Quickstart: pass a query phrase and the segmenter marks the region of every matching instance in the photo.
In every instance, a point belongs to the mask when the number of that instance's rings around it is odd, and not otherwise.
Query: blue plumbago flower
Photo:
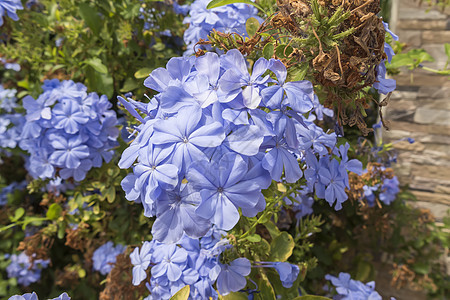
[[[227,244],[227,239],[217,240],[213,243],[207,242],[212,246],[210,250],[203,247],[199,239],[192,239],[185,235],[175,244],[166,245],[155,240],[149,242],[144,242],[140,250],[134,250],[130,256],[133,266],[133,284],[137,285],[147,278],[147,270],[150,266],[152,276],[146,285],[151,294],[148,299],[169,299],[180,289],[186,285],[190,285],[190,299],[218,299],[218,295],[213,286],[221,270],[219,260],[219,256],[224,248],[221,246]]]
[[[331,281],[332,285],[336,288],[337,295],[332,299],[361,300],[381,300],[382,298],[375,290],[375,282],[370,282],[365,284],[359,281],[351,279],[350,274],[340,272],[338,278],[328,274],[325,277],[325,279]]]
[[[279,273],[280,279],[280,280],[285,288],[291,288],[294,282],[297,278],[300,271],[299,267],[297,265],[291,264],[287,262],[255,262],[256,266],[259,267],[266,267],[275,268],[278,273]]]
[[[228,264],[220,264],[221,270],[217,278],[217,289],[221,295],[226,295],[232,292],[236,292],[242,289],[246,286],[246,281],[245,276],[249,275],[251,271],[251,264],[249,260],[245,258],[239,258],[234,260]]]
[[[92,257],[93,263],[93,270],[98,271],[103,275],[107,275],[112,269],[116,261],[117,255],[121,254],[125,251],[126,247],[119,244],[115,246],[113,242],[109,241],[95,250]]]
[[[122,184],[127,199],[142,204],[145,217],[157,217],[152,231],[155,239],[165,243],[176,243],[184,234],[192,238],[197,238],[206,234],[211,226],[215,225],[218,230],[231,230],[239,220],[241,211],[243,216],[254,217],[265,208],[265,199],[261,191],[269,187],[272,180],[293,183],[304,177],[307,181],[308,192],[325,199],[332,205],[337,202],[337,210],[346,199],[345,188],[348,184],[348,171],[359,172],[359,162],[348,159],[346,146],[339,150],[336,146],[337,138],[335,133],[327,133],[303,115],[318,107],[317,119],[323,117],[323,109],[314,94],[311,83],[306,81],[286,82],[286,69],[279,60],[260,58],[249,71],[245,58],[238,50],[231,50],[223,55],[209,53],[199,57],[173,57],[164,68],[155,69],[144,82],[145,86],[158,93],[146,103],[136,101],[131,98],[118,97],[119,102],[140,124],[131,129],[136,135],[122,155],[118,167],[126,169],[132,167],[134,171],[123,179]],[[57,153],[51,157],[50,166],[45,163],[47,155],[36,156],[49,174],[53,172],[51,162],[57,162],[83,165],[83,161],[90,158],[78,157],[78,151],[72,155]],[[35,103],[34,115],[26,116],[31,120],[48,117],[46,102]],[[56,122],[66,134],[84,122],[82,118],[61,124],[58,118]],[[67,105],[66,111],[78,111],[77,107]],[[204,18],[215,17],[206,10]],[[30,137],[34,134],[35,127],[28,129]],[[62,116],[64,111],[62,103],[58,115]],[[304,214],[310,213],[310,200]],[[55,140],[60,150],[64,148]]]
[[[291,205],[296,217],[298,223],[304,217],[313,213],[312,206],[314,202],[314,197],[313,199],[312,191],[309,190],[307,186],[303,186],[299,191],[298,195],[294,194],[289,195],[296,201],[291,201],[287,196],[284,200],[287,205]]]
[[[13,194],[16,190],[23,190],[25,189],[27,185],[26,181],[21,181],[23,182],[14,182],[5,187],[1,188],[0,191],[0,206],[3,206],[7,204],[8,200],[8,196],[9,194]]]
[[[379,196],[380,202],[381,200],[384,204],[389,205],[395,200],[398,193],[400,191],[398,178],[395,176],[392,178],[385,178],[381,186],[381,191]]]
[[[21,295],[16,295],[12,296],[7,300],[39,300],[37,295],[34,291],[33,293],[28,293]],[[50,300],[69,300],[71,299],[66,292],[64,292],[59,296],[55,298],[49,299]]]
[[[5,69],[9,70],[13,70],[17,72],[19,72],[21,70],[21,66],[19,64],[11,62],[7,62],[9,61],[3,58],[0,58],[0,61],[3,65]]]
[[[388,62],[390,63],[392,59],[392,58],[395,54],[392,48],[389,44],[385,42],[384,46],[384,50],[388,58]],[[399,37],[389,29],[389,27],[388,23],[382,21],[385,31],[390,34],[393,40],[398,41],[399,39]]]
[[[17,106],[17,102],[16,104],[17,99],[16,96],[17,90],[13,89],[5,89],[1,84],[0,87],[0,110],[3,110],[10,114]]]
[[[27,166],[29,173],[35,178],[48,178],[55,179],[59,176],[63,179],[73,178],[77,181],[83,180],[89,170],[93,167],[100,167],[104,161],[109,162],[113,155],[113,148],[119,145],[116,141],[118,134],[116,113],[112,110],[112,106],[105,95],[100,97],[94,93],[86,93],[87,88],[82,84],[71,81],[59,81],[54,79],[45,81],[42,87],[44,91],[36,100],[31,97],[25,97],[22,104],[26,110],[26,121],[22,129],[19,146],[30,154]]]
[[[378,65],[377,70],[377,77],[376,81],[373,85],[374,88],[378,90],[379,93],[386,94],[395,90],[396,86],[396,80],[392,79],[386,79],[386,71],[385,60],[381,60],[383,61]]]
[[[204,160],[192,165],[189,169],[186,177],[190,185],[192,185],[194,190],[198,190],[201,198],[201,202],[195,212],[200,216],[209,220],[219,228],[226,230],[232,229],[236,224],[240,218],[238,208],[240,207],[243,211],[255,207],[260,196],[262,187],[267,188],[264,178],[264,170],[260,169],[262,175],[248,180],[247,174],[249,169],[248,165],[240,155],[231,152],[226,154],[218,161],[209,162]]]
[[[0,26],[4,25],[3,24],[3,17],[7,15],[10,18],[15,21],[19,20],[19,18],[16,11],[18,10],[22,10],[23,8],[22,4],[20,0],[3,0],[1,1],[0,2]]]
[[[373,193],[379,190],[379,184],[372,186],[364,185],[363,187],[364,193],[364,197],[370,207],[373,207],[375,204],[376,195],[377,194]]]
[[[184,40],[187,46],[186,54],[192,54],[194,51],[194,45],[201,39],[207,40],[207,37],[212,30],[215,29],[222,32],[229,33],[235,32],[245,36],[247,36],[245,26],[247,19],[253,17],[261,20],[257,15],[257,9],[250,5],[238,3],[224,6],[212,9],[206,9],[209,0],[196,0],[191,5],[189,9],[189,16],[184,19],[183,23],[190,24],[184,35]],[[204,49],[211,49],[207,47],[201,47]]]
[[[27,286],[35,282],[39,281],[41,274],[41,270],[48,267],[50,260],[46,260],[38,259],[33,261],[33,263],[30,262],[30,257],[23,252],[18,255],[15,254],[11,255],[7,255],[6,258],[10,258],[11,262],[6,269],[8,278],[16,278],[18,283],[22,285]]]

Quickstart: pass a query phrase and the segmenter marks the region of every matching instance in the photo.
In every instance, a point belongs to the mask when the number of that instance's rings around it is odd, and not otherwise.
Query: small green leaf
[[[11,218],[11,222],[17,222],[25,213],[25,209],[20,207],[21,208],[16,209],[14,215],[15,216]]]
[[[84,63],[90,66],[96,71],[102,74],[106,74],[108,70],[107,69],[107,68],[102,62],[99,58],[91,58],[93,59],[86,60]]]
[[[254,235],[250,235],[246,237],[247,240],[251,242],[257,243],[261,241],[261,236],[257,234],[252,234]]]
[[[108,202],[109,203],[113,203],[115,199],[116,195],[116,191],[114,187],[111,187],[107,189],[106,194],[107,195],[105,195]]]
[[[249,0],[213,0],[207,5],[207,9],[210,9],[226,5],[230,4],[239,3],[243,3],[251,5],[264,12],[264,10],[262,7],[255,3]]]
[[[129,92],[139,87],[139,85],[137,81],[131,78],[127,78],[124,83],[123,87],[120,90],[120,92],[124,93]]]
[[[269,43],[265,45],[263,49],[263,57],[266,59],[271,59],[274,53],[274,49],[275,49],[273,44],[271,43]]]
[[[62,207],[58,204],[56,203],[52,203],[54,204],[51,204],[47,212],[46,217],[50,220],[55,220],[60,216],[62,211]]]
[[[279,261],[283,262],[287,260],[292,254],[292,252],[295,246],[294,240],[290,234],[286,232],[282,232],[281,234],[272,240],[271,245],[271,256],[270,254],[271,261]]]
[[[169,299],[172,300],[187,300],[189,297],[190,291],[190,287],[191,286],[187,285],[180,290],[173,296]]]
[[[134,74],[135,78],[139,79],[148,77],[150,73],[151,73],[153,69],[145,67],[140,69]]]
[[[257,31],[260,26],[260,24],[258,20],[256,18],[252,17],[246,21],[246,30],[249,37],[251,37],[255,35]]]

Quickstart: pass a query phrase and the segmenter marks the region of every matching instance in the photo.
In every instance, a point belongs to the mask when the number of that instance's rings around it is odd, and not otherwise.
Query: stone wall
[[[411,136],[416,142],[412,145],[405,141],[394,144],[399,153],[396,171],[402,184],[408,184],[418,200],[417,204],[431,210],[438,219],[442,218],[450,207],[450,82],[449,77],[441,76],[422,70],[409,71],[405,69],[401,74],[394,76],[397,81],[397,91],[393,93],[390,103],[384,112],[386,118],[390,123],[390,130],[384,133],[384,139],[392,141]],[[393,4],[391,26],[399,36],[401,42],[407,43],[410,48],[422,48],[435,58],[435,62],[423,63],[424,66],[437,69],[443,69],[447,59],[444,49],[444,43],[450,43],[450,8],[443,12],[435,9],[426,12],[426,4],[420,5],[418,0],[396,0]]]

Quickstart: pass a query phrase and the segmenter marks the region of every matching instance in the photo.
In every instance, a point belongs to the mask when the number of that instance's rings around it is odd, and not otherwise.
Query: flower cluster
[[[31,154],[27,166],[29,173],[35,178],[56,178],[57,172],[62,179],[74,178],[77,182],[83,180],[89,170],[93,167],[100,167],[104,161],[109,162],[113,155],[113,148],[117,145],[116,141],[118,134],[116,113],[111,109],[112,106],[105,95],[99,97],[96,93],[86,93],[87,88],[83,84],[70,81],[59,81],[55,79],[45,81],[43,87],[44,92],[35,100],[30,96],[23,98],[23,105],[27,112],[19,146]]]
[[[239,291],[246,286],[245,276],[250,275],[251,263],[246,258],[239,258],[227,264],[219,263],[219,256],[225,248],[231,247],[226,239],[222,239],[223,231],[212,229],[201,239],[192,239],[185,235],[177,244],[164,244],[156,241],[144,242],[141,248],[135,248],[130,256],[133,266],[133,285],[139,285],[147,276],[147,269],[151,267],[151,278],[146,285],[151,294],[147,299],[168,299],[185,285],[191,285],[190,299],[217,299],[218,295],[212,284],[216,282],[219,293],[225,295],[232,291]]]
[[[18,255],[14,254],[10,255],[6,255],[6,258],[10,258],[11,262],[6,269],[8,278],[17,278],[17,282],[22,285],[27,286],[35,282],[39,281],[41,275],[41,271],[43,268],[47,268],[50,262],[49,260],[36,259],[31,262],[31,258],[23,252]]]
[[[387,60],[382,60],[377,69],[377,81],[373,85],[373,87],[383,94],[387,94],[395,90],[396,86],[396,81],[393,79],[386,79],[386,70],[385,61]],[[385,42],[384,46],[384,50],[387,56],[387,59],[390,64],[392,58],[395,54],[392,48],[389,44]],[[388,32],[395,41],[398,41],[398,36],[394,34],[390,29],[389,31],[388,23],[382,22],[386,32]]]
[[[337,295],[332,299],[339,300],[370,300],[380,300],[383,298],[375,290],[375,282],[370,282],[366,284],[356,280],[351,279],[351,277],[348,273],[344,273],[340,272],[339,277],[330,276],[329,274],[325,276],[325,279],[331,281],[332,285],[336,288]]]
[[[109,241],[95,250],[92,257],[93,263],[93,270],[98,271],[103,275],[107,275],[111,271],[115,264],[117,255],[121,254],[125,251],[126,247],[122,245],[118,244],[119,245],[114,246],[113,242]]]
[[[15,21],[19,20],[19,18],[17,14],[17,10],[22,10],[23,8],[21,1],[22,0],[1,0],[0,3],[0,26],[4,25],[3,24],[3,17],[7,15],[10,18]]]
[[[395,199],[400,190],[399,186],[399,182],[397,176],[393,176],[392,178],[386,178],[382,179],[382,183],[379,183],[372,186],[366,185],[363,187],[364,191],[364,199],[368,202],[369,206],[374,206],[375,204],[376,195],[378,194],[378,199],[386,205],[390,205]],[[382,167],[380,168],[383,170],[386,168]]]
[[[23,115],[15,112],[17,105],[16,101],[17,101],[16,95],[17,91],[14,89],[6,89],[0,84],[0,152],[7,152],[7,149],[11,149],[15,148],[20,140],[20,134],[23,126],[25,122]]]
[[[187,48],[185,54],[192,54],[194,51],[194,46],[200,39],[207,40],[207,37],[213,29],[226,33],[237,33],[243,36],[247,36],[245,24],[246,24],[247,19],[252,17],[259,19],[257,15],[257,9],[251,5],[239,3],[231,4],[211,9],[206,8],[210,0],[196,0],[190,5],[189,14],[182,23],[189,24],[189,28],[185,31],[184,38]],[[201,48],[210,50],[210,48],[203,46]],[[178,4],[175,8],[179,8]]]
[[[153,238],[166,243],[176,243],[184,233],[193,238],[202,237],[213,224],[223,230],[231,230],[240,218],[239,208],[245,217],[252,217],[265,209],[265,199],[261,191],[269,187],[272,181],[294,183],[304,177],[307,182],[304,194],[315,192],[318,197],[325,199],[338,210],[347,198],[345,189],[349,187],[347,170],[361,174],[362,162],[348,159],[349,144],[336,147],[336,134],[325,132],[311,121],[322,116],[313,116],[314,110],[323,112],[313,92],[312,84],[308,81],[286,82],[287,70],[279,60],[261,58],[253,65],[253,72],[249,73],[245,58],[238,50],[231,50],[221,56],[211,52],[197,58],[171,58],[166,67],[154,70],[143,84],[159,93],[146,104],[120,97],[119,100],[141,124],[135,128],[137,136],[123,153],[118,167],[125,168],[133,167],[133,173],[127,175],[122,184],[128,200],[143,204],[145,217],[157,217],[152,229]],[[307,119],[302,115],[309,112],[311,117]],[[298,162],[306,165],[303,172]],[[142,117],[135,109],[142,111]]]
[[[7,300],[38,300],[38,297],[36,293],[34,292],[32,293],[28,293],[21,295],[16,295],[12,296]],[[66,292],[64,292],[59,296],[55,298],[49,299],[50,300],[69,300],[71,299]]]

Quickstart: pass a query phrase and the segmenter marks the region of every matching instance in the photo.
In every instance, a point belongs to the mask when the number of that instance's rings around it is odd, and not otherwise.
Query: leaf
[[[79,8],[79,12],[86,24],[92,31],[95,35],[98,35],[100,31],[101,27],[101,21],[99,16],[95,8],[86,3],[81,3],[77,5],[80,7]]]
[[[287,260],[292,254],[292,252],[295,246],[294,240],[290,234],[286,232],[282,232],[281,234],[272,240],[271,245],[271,254],[270,259],[272,261],[279,261],[283,262]]]
[[[189,296],[190,291],[190,287],[191,286],[187,285],[180,290],[173,296],[169,299],[172,300],[187,300]]]
[[[50,220],[55,220],[60,216],[63,209],[62,208],[59,204],[55,203],[54,203],[52,204],[51,204],[46,214],[46,217]]]
[[[257,243],[261,241],[261,236],[257,234],[252,234],[254,235],[250,235],[246,237],[247,240],[251,242]]]
[[[269,43],[265,45],[263,49],[263,57],[266,59],[271,59],[274,53],[274,49],[275,49],[273,44],[271,43]]]
[[[113,185],[112,187],[108,188],[106,192],[106,196],[105,194],[108,203],[113,203],[115,199],[116,195],[116,191]]]
[[[273,222],[269,221],[269,222],[264,223],[264,225],[269,232],[270,235],[272,239],[274,239],[280,235],[281,233],[278,228]]]
[[[261,268],[259,274],[262,277],[257,281],[260,293],[262,299],[266,300],[275,300],[276,296],[273,287],[266,274],[264,269]]]
[[[255,35],[260,25],[259,21],[256,18],[252,17],[248,19],[247,18],[246,25],[246,30],[249,37],[251,37]]]
[[[120,92],[124,93],[129,92],[133,90],[134,90],[139,87],[139,85],[137,81],[131,78],[127,78],[124,83],[123,87],[120,90]]]
[[[331,299],[326,297],[320,296],[310,295],[306,295],[304,296],[300,296],[293,299],[294,300],[331,300]]]
[[[15,222],[19,220],[25,213],[25,209],[20,207],[21,208],[16,209],[14,215],[11,219],[11,222]]]
[[[213,0],[207,5],[207,9],[210,9],[226,5],[230,4],[239,3],[243,3],[254,6],[255,7],[263,12],[264,12],[264,9],[262,7],[255,3],[249,0]]]
[[[246,294],[241,292],[231,292],[225,296],[219,295],[219,300],[247,300],[248,298]]]
[[[448,59],[450,59],[450,43],[446,43],[444,46],[446,55],[447,55]]]
[[[96,71],[102,74],[106,74],[108,70],[107,69],[107,68],[102,62],[99,58],[94,58],[84,61],[84,63],[90,66]]]
[[[153,69],[145,67],[140,69],[134,73],[135,78],[139,79],[148,77],[150,73],[151,73]]]
[[[291,53],[293,52],[293,47],[286,45],[283,44],[276,47],[275,54],[280,58],[288,58]]]

